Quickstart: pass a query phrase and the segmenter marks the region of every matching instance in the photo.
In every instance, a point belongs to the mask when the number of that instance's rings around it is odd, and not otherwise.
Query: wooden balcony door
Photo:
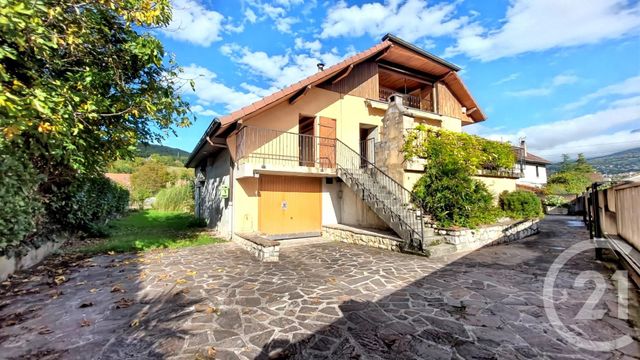
[[[301,117],[299,120],[299,165],[304,166],[313,167],[315,163],[315,142],[314,133],[315,117]]]
[[[319,135],[320,137],[319,142],[320,166],[324,168],[336,168],[336,120],[331,118],[323,117],[319,117]]]

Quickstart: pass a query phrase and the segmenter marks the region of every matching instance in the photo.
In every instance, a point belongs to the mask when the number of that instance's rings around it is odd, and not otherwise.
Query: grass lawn
[[[160,248],[177,248],[217,243],[225,241],[204,232],[192,214],[177,212],[150,210],[133,212],[120,219],[110,222],[108,226],[109,236],[94,243],[78,248],[77,251],[90,254],[112,252],[121,252],[142,251]]]

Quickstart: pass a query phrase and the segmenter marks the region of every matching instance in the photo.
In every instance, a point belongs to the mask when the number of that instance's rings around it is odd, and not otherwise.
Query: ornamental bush
[[[429,128],[419,124],[409,135],[403,149],[406,160],[418,157],[426,159],[425,173],[414,186],[413,191],[417,202],[436,222],[440,226],[451,226],[474,227],[483,224],[495,222],[502,214],[502,210],[493,204],[493,196],[482,182],[471,178],[481,169],[501,170],[514,168],[515,156],[510,144],[487,140],[473,135]]]
[[[422,208],[433,217],[439,226],[449,227],[450,226],[475,227],[479,225],[496,221],[501,215],[499,209],[494,206],[492,195],[483,183],[470,177],[459,169],[443,172],[433,167],[427,167],[425,174],[418,181],[414,186],[413,192]]]
[[[529,219],[538,218],[543,216],[543,212],[541,200],[533,193],[528,191],[519,190],[511,192],[502,193],[500,197],[500,203],[502,208],[510,217],[520,219]]]
[[[163,189],[157,194],[155,203],[153,205],[154,209],[165,211],[174,211],[193,212],[194,208],[194,196],[193,185],[189,184],[187,185],[176,186]]]

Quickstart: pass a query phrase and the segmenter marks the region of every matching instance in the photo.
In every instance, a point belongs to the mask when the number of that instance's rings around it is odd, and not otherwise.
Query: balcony
[[[239,177],[248,177],[253,176],[257,173],[270,173],[279,174],[331,176],[336,174],[336,139],[315,136],[264,128],[250,127],[244,127],[236,135],[235,143],[237,168],[239,172]]]
[[[430,98],[421,98],[417,96],[409,94],[402,94],[403,101],[403,105],[407,107],[430,112],[434,111],[433,103]],[[386,102],[388,102],[391,95],[400,93],[399,92],[385,87],[380,87],[379,92],[379,100]]]

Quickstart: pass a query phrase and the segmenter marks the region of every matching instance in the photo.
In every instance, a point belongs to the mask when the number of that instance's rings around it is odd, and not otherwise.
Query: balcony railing
[[[403,101],[403,105],[408,107],[431,112],[434,111],[433,102],[428,98],[421,98],[417,96],[406,94],[402,94]],[[380,87],[379,90],[379,99],[382,101],[388,102],[391,95],[398,93],[398,92],[388,88]]]
[[[300,166],[330,169],[335,168],[335,157],[336,139],[263,128],[251,127],[244,127],[238,132],[236,140],[236,156],[238,160],[243,160],[263,165],[269,164],[284,167],[296,167]]]

